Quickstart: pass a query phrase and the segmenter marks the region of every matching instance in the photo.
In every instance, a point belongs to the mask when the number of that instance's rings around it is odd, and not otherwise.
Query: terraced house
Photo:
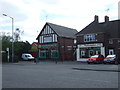
[[[77,61],[85,60],[92,55],[99,54],[101,54],[105,56],[113,54],[116,54],[119,61],[120,59],[120,27],[119,29],[120,25],[120,20],[117,20],[109,21],[109,17],[107,16],[105,16],[105,22],[99,23],[99,17],[96,15],[95,14],[94,21],[92,22],[87,26],[79,32],[76,34],[77,38]]]
[[[67,27],[62,26],[50,23],[47,22],[44,26],[37,38],[39,44],[38,45],[38,58],[41,60],[63,60],[61,61],[66,60],[75,60],[75,56],[74,53],[76,48],[75,44],[76,42],[76,38],[75,34],[78,33],[76,29],[72,29]]]

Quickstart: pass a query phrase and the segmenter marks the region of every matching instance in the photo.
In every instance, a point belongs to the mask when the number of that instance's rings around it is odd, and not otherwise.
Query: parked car
[[[118,63],[116,59],[116,55],[108,55],[104,60],[104,64],[108,63],[112,63],[117,64]]]
[[[89,57],[87,62],[88,64],[93,63],[103,63],[104,59],[104,56],[100,54],[98,55],[91,56],[90,59]]]
[[[22,54],[21,58],[24,60],[34,60],[35,59],[31,54],[25,53],[23,54]]]

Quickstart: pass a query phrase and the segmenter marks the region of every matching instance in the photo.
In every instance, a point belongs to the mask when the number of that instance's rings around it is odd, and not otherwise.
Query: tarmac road
[[[108,64],[110,65],[98,64],[93,64],[89,65],[85,63],[75,62],[58,62],[57,64],[54,62],[40,62],[36,64],[32,62],[21,62],[17,63],[3,64],[3,69],[2,67],[3,73],[2,71],[3,80],[2,84],[3,88],[118,88],[118,72],[108,71],[97,71],[98,70],[118,70],[118,66],[116,65]],[[78,70],[74,68],[83,69],[91,69],[93,70]],[[96,71],[94,69],[98,69]]]

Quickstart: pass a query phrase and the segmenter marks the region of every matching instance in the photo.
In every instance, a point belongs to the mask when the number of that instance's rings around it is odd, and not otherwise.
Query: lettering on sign
[[[103,44],[101,43],[95,43],[93,44],[82,44],[78,46],[80,47],[103,47]]]

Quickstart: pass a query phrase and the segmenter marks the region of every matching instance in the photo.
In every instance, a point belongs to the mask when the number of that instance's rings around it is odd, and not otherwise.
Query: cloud
[[[22,40],[27,40],[32,43],[36,38],[39,33],[43,27],[46,21],[48,22],[49,22],[60,25],[66,26],[68,27],[77,29],[79,31],[86,26],[91,22],[94,20],[94,15],[99,15],[99,21],[102,22],[104,21],[104,16],[107,15],[110,17],[110,20],[114,20],[118,18],[118,1],[120,0],[68,0],[28,0],[0,0],[0,12],[5,13],[8,15],[13,16],[15,20],[14,23],[15,28],[13,29],[20,28],[20,30],[24,30],[24,34],[22,36]],[[10,18],[2,17],[4,16],[0,15],[0,21],[2,28],[0,28],[0,30],[5,30],[7,31],[12,29],[6,28],[11,26],[11,22]],[[108,12],[105,10],[109,8],[110,9]],[[47,20],[46,20],[46,16],[47,16]],[[38,33],[36,32],[39,31]]]
[[[14,17],[17,23],[18,22],[23,21],[27,19],[27,17],[26,13],[23,13],[23,12],[17,5],[10,3],[6,1],[2,1],[4,0],[0,1],[1,10],[0,8],[0,10],[1,14],[5,14],[4,13],[8,15],[9,16]]]

